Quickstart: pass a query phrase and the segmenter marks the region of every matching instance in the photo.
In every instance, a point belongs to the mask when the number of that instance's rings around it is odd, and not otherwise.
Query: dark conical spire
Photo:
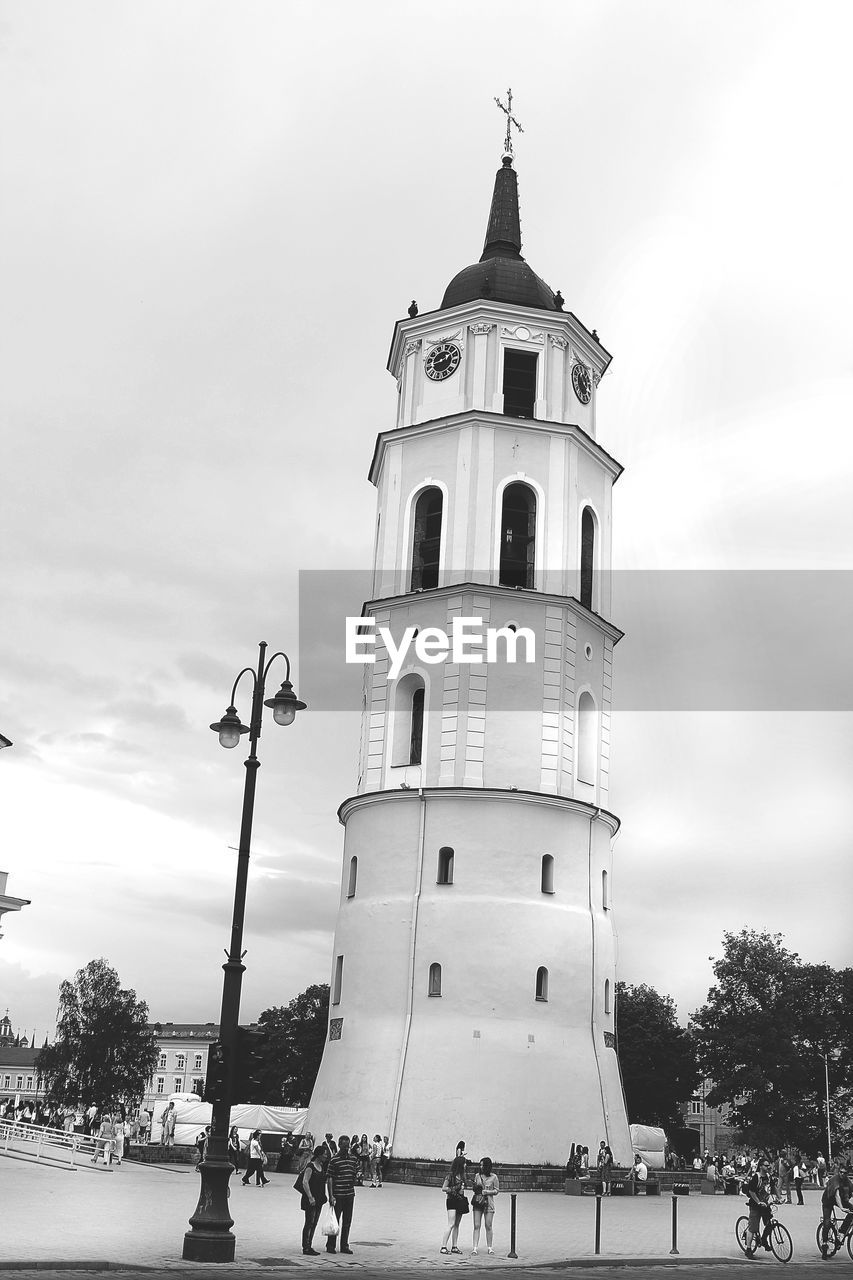
[[[440,309],[446,309],[471,301],[481,299],[550,311],[559,310],[553,292],[545,282],[534,273],[521,255],[521,241],[517,175],[512,166],[512,156],[507,150],[496,175],[484,247],[480,261],[463,269],[452,279],[445,292]]]
[[[493,257],[520,258],[521,242],[517,175],[513,168],[511,155],[504,154],[502,165],[496,176],[483,252],[480,259],[481,263]]]

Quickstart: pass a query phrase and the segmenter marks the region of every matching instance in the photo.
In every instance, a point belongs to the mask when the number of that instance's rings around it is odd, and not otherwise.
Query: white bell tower
[[[373,595],[363,612],[399,644],[407,628],[433,636],[432,645],[411,646],[394,679],[387,649],[377,640],[375,664],[366,666],[358,791],[338,811],[345,833],[340,903],[333,950],[329,1034],[310,1108],[311,1131],[388,1133],[396,1157],[447,1160],[463,1135],[469,1152],[505,1163],[565,1163],[572,1142],[610,1144],[617,1162],[631,1162],[631,1147],[615,1044],[615,947],[612,917],[612,842],[619,820],[607,810],[613,653],[621,632],[610,622],[611,490],[622,468],[596,441],[596,397],[610,354],[522,259],[516,175],[508,147],[496,177],[483,256],[452,279],[438,310],[397,322],[387,365],[399,388],[396,424],[378,437],[369,476],[378,493]],[[462,618],[482,621],[467,657],[487,656],[487,629],[503,631],[491,661],[455,661],[436,638]],[[517,640],[516,661],[508,661],[506,639]]]

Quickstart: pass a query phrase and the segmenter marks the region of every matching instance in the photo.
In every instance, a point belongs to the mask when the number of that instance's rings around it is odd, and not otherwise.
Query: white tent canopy
[[[303,1131],[308,1109],[269,1106],[258,1104],[241,1104],[231,1107],[231,1125],[237,1127],[242,1141],[255,1129],[262,1132],[284,1135],[292,1133],[300,1135]],[[162,1114],[170,1100],[175,1103],[176,1118],[175,1145],[193,1145],[201,1131],[212,1121],[212,1105],[201,1100],[195,1095],[174,1094],[163,1100],[163,1107],[155,1111],[152,1137],[159,1136],[159,1128]]]

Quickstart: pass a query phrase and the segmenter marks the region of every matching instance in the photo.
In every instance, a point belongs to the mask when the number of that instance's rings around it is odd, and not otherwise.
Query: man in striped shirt
[[[340,1252],[346,1254],[352,1253],[348,1243],[354,1203],[355,1182],[359,1161],[349,1153],[349,1138],[343,1134],[339,1140],[338,1150],[329,1163],[327,1171],[327,1187],[329,1204],[333,1207],[340,1224],[339,1231]],[[327,1237],[326,1250],[331,1253],[336,1252],[336,1237]]]

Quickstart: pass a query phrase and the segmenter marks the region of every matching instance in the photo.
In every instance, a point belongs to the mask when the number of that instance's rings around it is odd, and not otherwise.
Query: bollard
[[[508,1257],[513,1259],[517,1258],[516,1245],[516,1207],[517,1193],[511,1193],[511,1248]]]
[[[677,1219],[678,1201],[677,1197],[674,1193],[671,1198],[672,1208],[672,1222],[671,1226],[672,1246],[670,1250],[670,1255],[678,1255],[679,1251],[677,1247]]]
[[[595,1255],[599,1255],[601,1251],[600,1249],[601,1229],[601,1207],[602,1197],[600,1193],[596,1195],[595,1228],[595,1236],[594,1251]]]

